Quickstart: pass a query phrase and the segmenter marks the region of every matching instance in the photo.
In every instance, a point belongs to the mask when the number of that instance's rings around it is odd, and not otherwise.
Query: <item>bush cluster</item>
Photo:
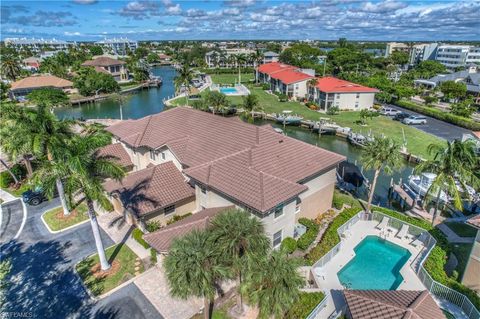
[[[186,213],[188,214],[180,215],[176,215],[169,219],[166,224],[169,225],[181,220],[193,214],[191,213]]]
[[[292,254],[297,248],[297,242],[294,238],[290,237],[287,237],[282,241],[281,246],[281,250],[287,253],[288,254]]]
[[[159,221],[157,220],[151,220],[153,221],[148,221],[146,224],[146,228],[148,232],[153,232],[160,229],[161,227],[161,225]]]
[[[346,204],[352,207],[361,207],[361,206],[358,200],[351,196],[347,194],[344,194],[337,190],[335,190],[333,197],[332,203],[333,207],[339,210],[343,207],[343,204]]]
[[[323,235],[320,241],[306,256],[307,261],[312,264],[322,257],[328,252],[336,245],[340,242],[340,239],[337,232],[337,229],[360,211],[361,209],[357,207],[353,207],[344,210],[332,221]]]
[[[157,262],[157,253],[155,249],[153,248],[151,248],[150,251],[150,262],[151,260],[152,264],[156,264]]]
[[[444,112],[435,108],[428,107],[424,106],[411,102],[400,100],[395,102],[396,105],[400,106],[405,108],[422,114],[427,115],[446,122],[462,127],[475,131],[480,131],[480,123],[468,118],[462,117],[448,112]]]
[[[270,85],[268,83],[264,83],[261,85],[263,90],[270,90]]]
[[[0,173],[0,187],[3,188],[8,188],[10,185],[14,183],[14,179],[13,178],[8,171],[3,171],[5,172]],[[16,176],[19,181],[25,178],[26,174],[26,170],[24,166],[23,165],[15,164],[10,169],[12,173]]]
[[[150,247],[150,246],[143,238],[144,233],[138,228],[135,228],[132,232],[132,237],[141,245],[146,249],[149,249]]]
[[[318,225],[312,221],[306,218],[301,218],[297,221],[308,229],[307,230],[298,240],[297,243],[298,248],[304,251],[311,245],[316,238],[317,234],[318,236],[319,229]]]
[[[325,294],[321,292],[312,292],[314,293],[301,292],[298,300],[294,304],[291,308],[286,314],[284,318],[287,319],[291,319],[306,318],[315,308],[325,297]]]

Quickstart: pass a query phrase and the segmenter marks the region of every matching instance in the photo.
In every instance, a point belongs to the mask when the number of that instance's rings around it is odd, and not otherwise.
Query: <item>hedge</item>
[[[284,317],[284,319],[301,319],[306,318],[325,297],[325,294],[321,292],[315,292],[309,293],[305,292],[301,292],[298,299]]]
[[[143,238],[144,233],[138,228],[135,228],[132,232],[132,237],[141,245],[146,249],[149,249],[150,247],[150,246]]]
[[[282,241],[281,246],[281,250],[287,253],[288,254],[292,254],[297,248],[297,243],[295,239],[291,237],[287,237]]]
[[[340,242],[340,239],[337,232],[337,229],[355,215],[362,209],[357,207],[353,207],[351,208],[345,209],[330,223],[322,237],[320,241],[305,257],[310,264],[313,264],[327,253],[336,245]]]
[[[154,264],[158,263],[157,262],[157,253],[155,249],[154,248],[150,248],[150,261]]]
[[[433,107],[424,106],[411,102],[403,100],[399,100],[394,103],[399,106],[422,114],[427,115],[440,120],[462,127],[475,131],[480,131],[480,123],[473,120],[469,118],[462,117],[449,112],[444,112]]]
[[[345,204],[349,205],[352,207],[361,207],[359,201],[350,195],[341,193],[338,189],[334,191],[333,199],[332,203],[333,207],[339,210],[342,209],[344,203]]]
[[[298,248],[304,251],[311,245],[316,238],[318,234],[319,230],[319,226],[317,224],[310,220],[306,218],[301,218],[297,221],[308,229],[307,230],[297,241],[297,244]]]
[[[175,215],[166,222],[167,225],[169,225],[176,222],[181,220],[193,214],[191,212],[183,215]]]

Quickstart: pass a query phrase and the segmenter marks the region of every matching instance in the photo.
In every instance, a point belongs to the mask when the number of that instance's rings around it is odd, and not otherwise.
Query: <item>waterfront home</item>
[[[158,55],[159,57],[160,63],[165,64],[170,64],[172,61],[172,57],[163,53],[159,53]]]
[[[278,92],[286,95],[291,99],[301,100],[307,97],[308,93],[308,81],[316,77],[313,69],[303,69],[278,62],[272,62],[261,65],[256,69],[256,78],[257,82],[269,84],[271,92]]]
[[[475,240],[471,251],[462,279],[462,283],[473,290],[480,294],[480,230],[480,215],[477,214],[467,220],[467,224],[477,229]],[[476,204],[480,206],[480,202]]]
[[[178,107],[140,119],[124,121],[106,128],[113,134],[113,142],[121,144],[129,155],[134,166],[134,178],[126,185],[122,191],[130,194],[140,188],[156,199],[149,188],[159,185],[175,185],[159,190],[163,192],[174,192],[170,201],[163,201],[158,205],[135,203],[152,209],[160,208],[152,216],[161,221],[189,211],[195,213],[209,208],[233,206],[246,210],[263,221],[267,235],[271,238],[273,245],[277,247],[285,237],[296,237],[296,221],[301,217],[314,218],[331,207],[335,182],[335,169],[344,157],[317,147],[277,133],[270,127],[261,127],[248,124],[236,118],[225,118],[190,108]],[[150,217],[142,212],[137,215],[137,208],[128,200],[129,196],[120,196],[116,197],[122,203],[116,206],[118,213],[132,215],[132,223],[143,228]],[[164,169],[163,163],[169,163],[169,174],[151,182],[153,173]],[[187,210],[183,205],[189,197],[184,186],[188,183],[194,196]],[[159,180],[173,176],[174,180],[166,183]],[[116,187],[108,187],[109,192],[115,195]],[[176,204],[183,198],[181,212]],[[139,201],[150,200],[144,196],[137,196]],[[180,183],[182,191],[179,195]],[[179,172],[174,174],[174,168]]]
[[[408,318],[413,319],[447,319],[442,311],[427,290],[422,291],[408,290],[348,290],[343,290],[344,297],[347,305],[346,310],[346,318],[351,319],[404,319]]]
[[[38,58],[34,57],[30,57],[22,60],[25,69],[33,71],[38,71],[39,67],[40,69],[41,60]]]
[[[375,94],[379,92],[379,90],[354,83],[333,77],[316,78],[316,85],[309,85],[309,99],[318,104],[321,110],[326,111],[332,107],[336,107],[341,110],[358,110],[371,108],[373,106]]]
[[[73,88],[73,84],[71,81],[67,80],[51,75],[36,75],[21,79],[12,83],[9,91],[9,95],[11,99],[15,99],[20,100],[24,99],[29,93],[37,89],[48,88],[53,88],[61,90],[67,93],[73,93],[77,90]]]
[[[82,66],[89,66],[94,67],[97,72],[101,72],[110,74],[118,82],[124,82],[129,80],[129,76],[128,71],[126,67],[126,62],[119,60],[106,56],[100,56],[92,60],[88,60],[83,63],[82,62]]]
[[[278,62],[279,60],[279,54],[275,52],[269,51],[263,53],[263,64],[274,62]]]

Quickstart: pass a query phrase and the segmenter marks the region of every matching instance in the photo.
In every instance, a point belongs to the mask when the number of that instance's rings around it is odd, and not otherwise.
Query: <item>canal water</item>
[[[174,87],[173,82],[176,72],[171,66],[154,67],[152,71],[156,76],[160,76],[163,80],[161,87],[142,90],[132,94],[128,95],[127,100],[122,107],[124,119],[136,119],[160,112],[164,109],[163,103],[163,99],[174,95]],[[330,135],[319,135],[308,130],[300,127],[287,126],[284,131],[286,135],[343,155],[352,163],[356,163],[359,168],[362,168],[361,159],[361,149],[351,145],[345,139]],[[112,100],[104,100],[96,103],[86,104],[80,106],[59,108],[55,109],[55,113],[59,118],[78,119],[107,118],[120,118],[120,111],[118,103]],[[388,191],[392,177],[397,184],[400,178],[406,181],[414,168],[412,164],[405,162],[403,167],[391,176],[381,174],[378,180],[374,199],[374,203],[384,206],[388,206]],[[365,188],[360,188],[357,195],[365,199],[368,197]],[[364,171],[364,174],[370,181],[373,177],[373,171]],[[269,121],[270,124],[283,129],[281,125]],[[263,122],[255,123],[256,124],[263,124]]]
[[[173,82],[176,72],[174,68],[167,66],[152,67],[152,73],[156,76],[160,76],[163,81],[162,85],[157,88],[144,89],[127,95],[127,99],[122,107],[124,119],[136,119],[160,112],[164,109],[163,98],[173,97],[175,91]],[[78,106],[56,108],[54,111],[59,118],[72,119],[111,118],[116,119],[120,118],[120,109],[118,103],[110,99],[106,99],[95,103],[89,103]]]

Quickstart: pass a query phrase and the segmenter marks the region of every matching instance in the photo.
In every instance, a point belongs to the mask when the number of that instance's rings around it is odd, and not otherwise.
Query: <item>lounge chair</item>
[[[417,246],[420,246],[424,244],[424,241],[426,237],[426,233],[424,232],[420,234],[411,244],[413,246],[417,248],[419,247]]]
[[[375,227],[380,230],[385,230],[386,226],[387,227],[389,220],[389,218],[387,217],[383,217],[382,221]]]
[[[400,230],[395,236],[397,238],[403,239],[401,238],[403,238],[408,234],[409,226],[405,224],[403,224]]]

